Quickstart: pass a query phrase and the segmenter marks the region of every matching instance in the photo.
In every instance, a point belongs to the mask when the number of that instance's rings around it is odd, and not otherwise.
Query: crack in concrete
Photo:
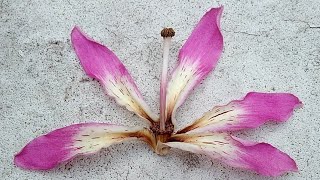
[[[260,34],[255,34],[241,31],[232,31],[224,30],[222,31],[229,32],[238,34],[242,34],[250,36],[263,36]]]
[[[303,23],[307,25],[309,27],[305,29],[310,29],[308,28],[313,29],[320,29],[320,26],[311,26],[309,22],[301,20],[296,20],[288,19],[283,20],[287,22],[289,21],[290,22],[294,22]]]

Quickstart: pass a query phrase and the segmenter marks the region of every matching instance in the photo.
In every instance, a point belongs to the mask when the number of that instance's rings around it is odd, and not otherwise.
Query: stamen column
[[[164,28],[161,32],[161,36],[162,36],[164,40],[163,45],[163,62],[161,78],[160,87],[160,129],[161,131],[165,131],[166,111],[166,100],[167,80],[168,69],[169,55],[169,51],[172,38],[175,34],[174,30],[171,28]]]

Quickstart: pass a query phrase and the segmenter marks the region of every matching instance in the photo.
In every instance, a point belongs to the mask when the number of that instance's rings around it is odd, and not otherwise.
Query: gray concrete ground
[[[13,165],[13,157],[27,142],[40,135],[54,129],[75,123],[92,121],[101,122],[111,122],[128,125],[145,125],[139,118],[118,105],[111,99],[105,96],[99,84],[85,75],[70,45],[70,31],[74,25],[78,25],[92,37],[108,46],[119,56],[130,71],[148,103],[155,112],[159,107],[159,80],[162,56],[160,30],[166,26],[174,27],[176,31],[172,49],[170,67],[174,66],[178,50],[184,42],[199,19],[209,8],[221,5],[226,6],[221,23],[225,40],[224,53],[216,69],[192,94],[178,112],[179,127],[191,121],[216,105],[240,98],[250,91],[279,92],[290,92],[296,94],[304,102],[304,107],[296,110],[292,118],[287,123],[281,124],[269,123],[258,129],[240,132],[238,136],[248,139],[268,142],[291,155],[296,161],[300,169],[299,173],[291,173],[284,175],[278,179],[319,179],[320,117],[319,99],[320,89],[320,4],[318,0],[292,0],[240,1],[236,0],[226,1],[152,1],[146,0],[132,1],[40,0],[2,0],[0,16],[0,96],[0,179],[269,179],[250,172],[228,167],[206,157],[176,150],[164,157],[156,155],[143,142],[126,142],[103,150],[98,154],[88,157],[80,157],[51,171],[38,172],[23,170]]]

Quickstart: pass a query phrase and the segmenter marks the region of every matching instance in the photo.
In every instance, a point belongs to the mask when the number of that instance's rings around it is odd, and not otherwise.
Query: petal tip
[[[222,5],[218,7],[214,7],[212,8],[207,12],[215,11],[219,11],[217,12],[222,13],[223,9],[224,11],[224,6]]]
[[[302,108],[304,105],[302,101],[296,96],[292,94],[291,94],[296,100],[295,99],[296,103],[296,106],[295,104],[294,109],[298,108]]]
[[[29,159],[33,157],[29,157],[31,155],[27,153],[24,147],[20,152],[14,155],[14,161],[13,161],[16,166],[23,169],[30,170],[46,170],[53,169],[55,166],[49,163],[44,163],[42,164],[37,162],[29,161],[31,160]],[[35,154],[34,156],[36,156]]]
[[[71,36],[72,40],[71,38],[72,41],[74,37],[75,38],[76,35],[82,34],[80,28],[78,26],[74,26],[71,32]]]
[[[76,50],[76,47],[79,45],[76,45],[80,43],[80,44],[84,43],[82,41],[86,40],[90,40],[91,39],[87,37],[82,31],[80,27],[76,26],[74,26],[71,32],[71,42],[74,49]]]
[[[220,24],[221,16],[223,12],[224,8],[224,6],[219,6],[221,7],[212,8],[204,15],[207,16],[211,16],[215,17],[217,22],[216,22],[220,30]]]
[[[24,168],[26,167],[19,155],[21,152],[20,150],[20,152],[14,155],[14,164],[19,167]]]
[[[302,106],[302,102],[299,99],[299,98],[294,95],[290,93],[266,93],[254,92],[250,92],[244,97],[243,102],[244,107],[248,107],[253,104],[256,106],[249,108],[251,112],[254,112],[260,115],[257,118],[265,117],[263,118],[265,119],[278,122],[284,122],[286,121],[292,116],[294,109],[298,108]]]
[[[22,155],[24,150],[24,147],[23,149],[19,151],[19,152],[14,155],[13,160],[14,164],[18,167],[25,169],[29,169],[26,167],[28,167],[26,163],[23,159]]]
[[[80,31],[80,30],[79,26],[75,25],[72,29],[71,33],[72,32],[73,33],[75,31]]]
[[[280,176],[288,172],[297,172],[298,168],[296,162],[287,154],[279,150],[271,145],[267,143],[248,144],[241,141],[237,141],[243,145],[239,145],[243,152],[243,154],[239,154],[239,161],[245,165],[247,169],[250,169],[262,175],[275,177],[276,176]]]
[[[85,34],[81,30],[78,26],[74,26],[74,27],[71,32],[71,43],[74,50],[79,59],[82,66],[84,70],[89,77],[99,79],[101,74],[101,76],[105,75],[105,68],[104,63],[105,65],[105,59],[106,59],[110,58],[110,54],[108,49],[102,45],[96,42]]]

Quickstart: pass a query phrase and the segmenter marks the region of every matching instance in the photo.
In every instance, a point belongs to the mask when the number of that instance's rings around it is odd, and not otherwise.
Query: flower
[[[294,109],[302,104],[297,97],[288,93],[266,93],[250,92],[241,100],[235,100],[224,106],[217,106],[186,127],[177,131],[174,129],[176,121],[175,114],[178,107],[182,105],[190,92],[214,69],[223,50],[223,38],[220,28],[220,20],[223,8],[212,8],[204,15],[180,50],[178,58],[178,63],[172,74],[170,81],[167,81],[168,58],[171,39],[175,34],[172,28],[165,28],[161,33],[164,39],[163,66],[161,78],[160,97],[160,117],[152,112],[144,100],[134,81],[123,64],[111,50],[89,38],[77,27],[72,30],[71,37],[72,44],[81,64],[87,75],[98,80],[104,88],[107,94],[115,99],[117,103],[125,107],[136,114],[149,123],[150,127],[129,127],[106,123],[86,123],[76,124],[52,131],[31,141],[15,156],[14,161],[17,166],[28,169],[42,170],[51,169],[63,162],[67,161],[78,155],[85,155],[95,153],[101,149],[126,140],[137,139],[145,141],[157,154],[164,155],[172,148],[176,148],[195,153],[204,154],[213,159],[217,159],[231,166],[251,170],[266,176],[277,176],[289,171],[297,171],[297,166],[294,160],[284,153],[269,144],[243,140],[231,135],[231,132],[246,129],[258,127],[268,121],[285,122],[292,114]]]

